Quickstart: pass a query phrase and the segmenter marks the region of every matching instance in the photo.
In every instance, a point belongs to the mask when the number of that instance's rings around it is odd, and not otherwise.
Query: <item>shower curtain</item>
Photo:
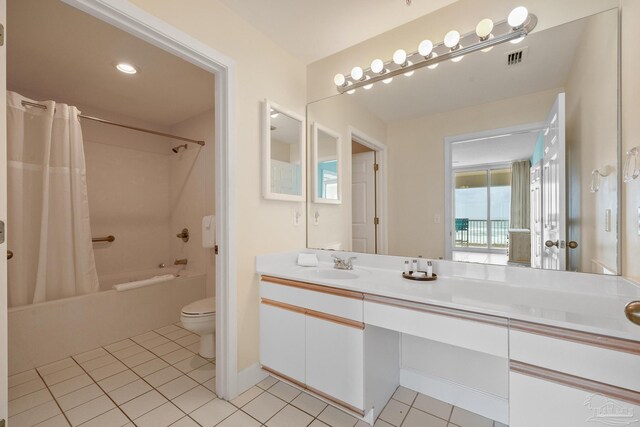
[[[510,229],[530,229],[530,160],[525,160],[512,163],[511,184],[511,192]]]
[[[14,253],[13,259],[8,262],[9,307],[53,300],[98,291],[98,281],[91,238],[83,141],[77,108],[51,101],[41,102],[32,101],[14,92],[7,92],[8,177],[8,246]],[[22,105],[23,101],[45,105],[46,109]]]

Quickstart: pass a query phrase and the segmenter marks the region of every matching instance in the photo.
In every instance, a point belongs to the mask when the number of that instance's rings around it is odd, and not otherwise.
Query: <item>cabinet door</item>
[[[305,383],[305,317],[304,313],[266,304],[262,302],[260,306],[260,360],[262,365],[300,382]]]
[[[306,320],[306,384],[310,388],[360,411],[364,409],[364,329],[314,317],[307,315]]]
[[[640,425],[640,406],[601,394],[517,373],[510,372],[510,427],[548,427],[552,426],[571,427],[617,426]]]

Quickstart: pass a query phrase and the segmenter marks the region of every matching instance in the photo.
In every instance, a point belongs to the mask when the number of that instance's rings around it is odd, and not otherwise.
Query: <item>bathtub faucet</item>
[[[188,261],[188,259],[184,258],[186,259],[177,259],[174,261],[174,265],[187,265]]]

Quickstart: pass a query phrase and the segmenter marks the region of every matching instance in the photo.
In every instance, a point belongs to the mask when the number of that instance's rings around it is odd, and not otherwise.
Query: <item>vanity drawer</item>
[[[440,342],[505,358],[508,358],[508,338],[507,319],[435,307],[427,305],[367,296],[364,303],[364,323]]]
[[[601,336],[542,325],[531,324],[524,322],[512,321],[510,328],[510,359],[519,362],[596,381],[602,383],[635,391],[640,391],[640,343],[614,338]]]
[[[363,294],[345,290],[283,279],[267,276],[262,276],[260,284],[260,297],[264,299],[281,302],[291,305],[359,322],[363,322]]]

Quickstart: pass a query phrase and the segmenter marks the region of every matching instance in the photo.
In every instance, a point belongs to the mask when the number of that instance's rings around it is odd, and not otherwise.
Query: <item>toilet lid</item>
[[[211,297],[196,301],[186,306],[182,309],[182,314],[189,315],[202,315],[215,314],[215,298]]]

